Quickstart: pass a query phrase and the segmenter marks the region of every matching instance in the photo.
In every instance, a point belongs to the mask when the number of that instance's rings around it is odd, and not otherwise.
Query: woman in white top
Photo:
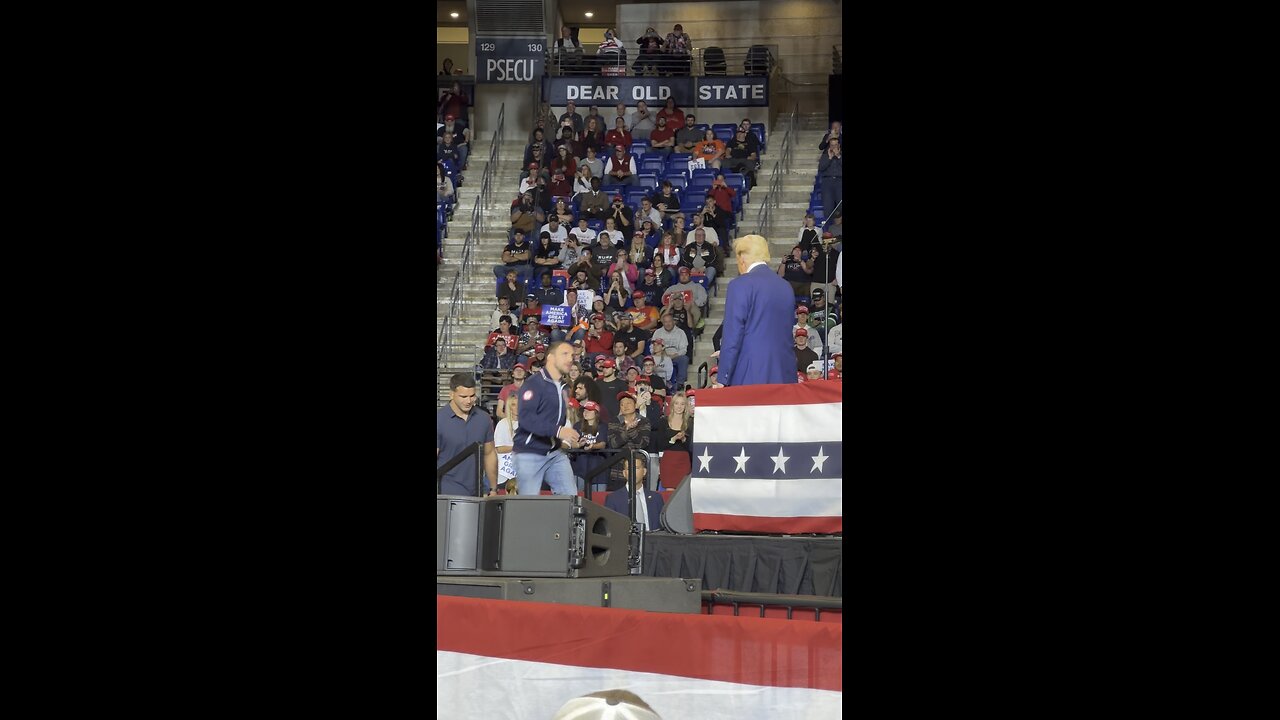
[[[506,400],[506,417],[498,421],[494,431],[494,439],[495,449],[498,454],[499,476],[499,484],[505,484],[506,494],[516,495],[516,480],[514,456],[514,433],[518,426],[518,393],[512,392]]]
[[[575,178],[573,189],[575,195],[580,194],[592,192],[591,181],[593,174],[589,165],[583,164],[578,165],[578,172]]]
[[[437,162],[437,198],[438,202],[450,200],[455,196],[455,189],[452,182],[445,174],[441,164]]]
[[[608,234],[614,247],[621,247],[624,242],[623,234],[615,228],[615,220],[611,217],[605,219],[605,226],[600,235]]]

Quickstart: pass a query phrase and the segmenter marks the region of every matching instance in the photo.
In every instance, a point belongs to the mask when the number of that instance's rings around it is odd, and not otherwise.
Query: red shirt
[[[650,139],[651,143],[666,141],[666,140],[674,138],[675,133],[673,129],[670,120],[665,127],[656,127],[650,134]]]
[[[665,107],[657,113],[657,117],[667,117],[667,128],[682,128],[685,122],[685,114],[678,108],[672,111],[668,111]]]
[[[632,143],[632,135],[626,130],[620,132],[615,128],[606,133],[605,138],[606,145],[611,149],[616,149],[616,145],[622,145],[629,150]],[[612,155],[613,151],[608,154]]]
[[[506,340],[508,351],[514,353],[518,345],[518,336],[512,333],[504,334],[493,330],[488,336],[486,344],[492,346],[497,337],[501,337]]]
[[[735,189],[724,186],[715,186],[706,195],[714,198],[717,206],[722,211],[728,213],[732,213],[732,198],[737,194]]]
[[[596,354],[601,353],[608,354],[612,354],[613,340],[613,333],[606,329],[601,331],[598,339],[592,337],[589,331],[584,340],[584,348],[587,354]]]

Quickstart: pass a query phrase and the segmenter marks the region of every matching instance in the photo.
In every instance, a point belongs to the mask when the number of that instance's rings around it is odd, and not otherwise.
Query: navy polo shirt
[[[489,415],[477,407],[473,408],[466,420],[457,415],[450,404],[446,404],[437,413],[437,446],[439,450],[436,467],[440,468],[469,445],[477,442],[490,443],[494,442],[494,425]],[[441,481],[439,493],[445,495],[473,496],[475,492],[476,462],[484,459],[482,454],[478,457],[473,455],[449,471]],[[481,483],[482,488],[488,488],[489,478],[483,477]]]

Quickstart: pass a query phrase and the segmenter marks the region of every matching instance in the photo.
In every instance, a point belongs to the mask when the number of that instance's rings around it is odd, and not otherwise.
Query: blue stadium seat
[[[654,174],[661,174],[665,168],[665,159],[661,157],[656,157],[652,158],[647,158],[639,163],[637,167],[639,173]]]
[[[688,187],[691,188],[700,188],[704,190],[708,190],[712,187],[713,181],[713,177],[704,175],[693,177]]]
[[[716,138],[727,144],[732,141],[735,135],[735,125],[731,123],[718,123],[712,125],[711,128],[715,134]]]
[[[671,182],[674,190],[684,190],[687,186],[687,181],[686,176],[682,173],[674,173],[668,172],[663,177],[663,179]]]
[[[650,148],[650,144],[648,140],[641,140],[633,142],[630,147],[630,151],[632,155],[638,155],[646,153]]]
[[[638,174],[639,186],[650,191],[657,190],[659,186],[656,173],[648,173],[646,172]]]
[[[565,277],[561,275],[552,275],[552,286],[561,291],[567,290],[567,281]]]
[[[632,187],[627,190],[624,199],[627,205],[638,208],[642,198],[647,197],[649,193],[648,189],[641,187]]]
[[[604,223],[602,220],[594,219],[588,219],[587,224],[588,228],[597,233],[604,229]]]
[[[673,152],[667,156],[667,163],[678,161],[686,163],[692,159],[692,153],[677,153]]]
[[[738,192],[733,199],[733,203],[737,211],[742,212],[742,204],[748,201],[749,199],[745,176],[739,173],[727,173],[724,175],[726,185]]]
[[[706,190],[692,187],[687,189],[682,197],[682,207],[689,203],[695,207],[700,208],[704,205],[707,194]]]
[[[713,168],[705,168],[703,169],[693,169],[691,175],[691,179],[696,179],[700,177],[705,177],[711,180],[719,171]]]
[[[763,156],[766,150],[766,133],[765,126],[760,123],[752,123],[751,128],[759,141],[760,145],[760,152]]]
[[[701,133],[705,133],[706,130],[710,128],[710,125],[703,123],[696,123],[693,127]]]

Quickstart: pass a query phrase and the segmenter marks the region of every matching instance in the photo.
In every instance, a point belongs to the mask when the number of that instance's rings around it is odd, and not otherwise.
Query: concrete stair
[[[509,225],[509,204],[516,195],[524,145],[518,141],[508,141],[501,144],[494,180],[496,184],[489,205],[482,210],[488,223],[475,248],[475,268],[463,285],[461,310],[450,348],[440,348],[438,403],[447,402],[449,375],[472,369],[480,357],[480,350],[489,330],[488,317],[495,305],[492,266],[500,263]],[[768,227],[757,228],[757,215],[767,192],[777,156],[766,154],[751,201],[744,204],[744,217],[739,218],[738,234],[759,233],[770,239],[771,256],[775,261],[790,251],[803,220],[817,167],[818,145],[824,131],[800,129],[797,134],[791,169],[783,180],[779,207],[774,210]],[[450,236],[444,240],[445,263],[438,279],[437,302],[442,306],[448,302],[456,269],[470,224],[476,193],[487,164],[486,157],[471,159],[464,184],[459,190],[460,201],[450,226]],[[705,361],[715,364],[708,356],[713,352],[712,338],[723,318],[725,291],[738,272],[733,258],[726,258],[726,274],[717,280],[717,292],[710,297],[710,311],[701,336],[695,340],[693,362],[690,367],[691,384],[696,384],[696,368]],[[775,138],[770,134],[771,148],[780,148],[781,136]]]

